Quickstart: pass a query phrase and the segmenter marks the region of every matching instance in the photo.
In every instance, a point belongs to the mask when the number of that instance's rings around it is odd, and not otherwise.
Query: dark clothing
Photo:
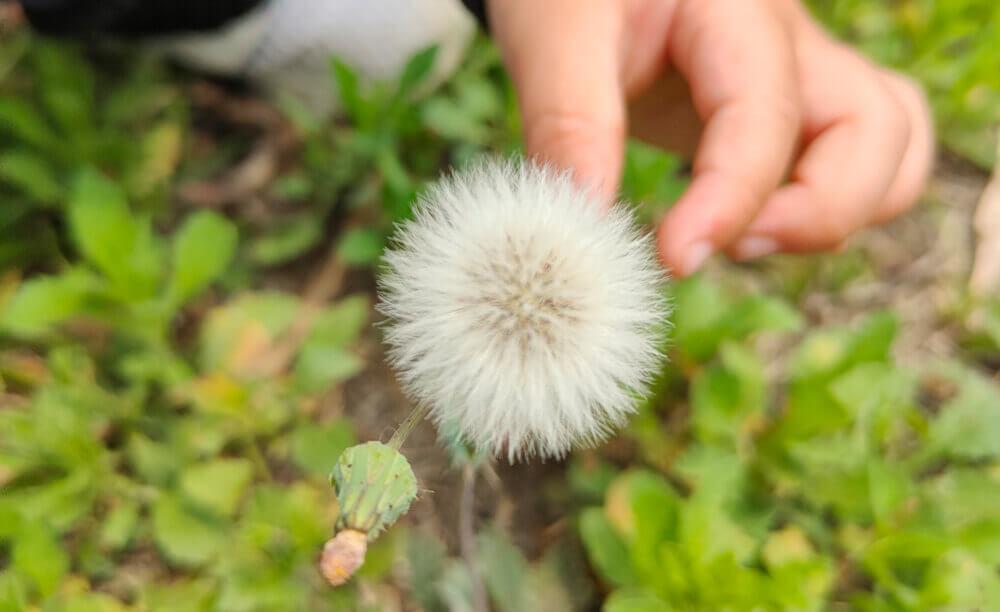
[[[259,6],[265,0],[20,0],[32,27],[44,33],[65,34],[108,33],[130,35],[151,35],[215,29]]]
[[[266,0],[20,0],[26,15],[34,28],[44,33],[65,34],[109,33],[127,35],[156,35],[217,29],[262,4]],[[482,24],[486,24],[485,0],[462,0]]]

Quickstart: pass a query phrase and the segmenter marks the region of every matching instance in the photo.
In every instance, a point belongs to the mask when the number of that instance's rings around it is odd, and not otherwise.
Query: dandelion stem
[[[416,426],[425,418],[429,411],[429,406],[423,405],[417,405],[399,426],[389,441],[387,446],[399,450],[406,439]]]
[[[459,535],[462,558],[467,568],[472,585],[474,609],[477,612],[488,612],[490,608],[483,579],[477,563],[478,554],[475,536],[475,491],[478,467],[470,463],[466,463],[463,467],[462,492],[459,514]]]

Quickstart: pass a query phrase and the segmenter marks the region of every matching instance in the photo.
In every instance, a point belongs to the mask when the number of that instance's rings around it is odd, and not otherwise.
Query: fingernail
[[[683,268],[681,272],[684,276],[692,274],[697,271],[714,252],[714,247],[709,241],[701,241],[694,244],[689,247],[683,262]]]
[[[748,260],[763,257],[774,253],[779,250],[779,244],[773,239],[768,237],[758,236],[749,236],[738,241],[733,250],[734,257],[739,260]]]

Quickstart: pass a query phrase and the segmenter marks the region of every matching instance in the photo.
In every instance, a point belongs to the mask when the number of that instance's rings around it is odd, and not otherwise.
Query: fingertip
[[[616,117],[603,120],[593,115],[574,116],[558,112],[526,116],[526,153],[535,160],[570,172],[581,187],[593,192],[610,206],[618,189],[623,165],[625,134],[624,119]]]
[[[661,261],[674,277],[684,278],[696,273],[716,251],[716,246],[709,240],[702,238],[689,239],[682,233],[683,226],[679,226],[666,218],[659,228],[657,239],[659,252]]]

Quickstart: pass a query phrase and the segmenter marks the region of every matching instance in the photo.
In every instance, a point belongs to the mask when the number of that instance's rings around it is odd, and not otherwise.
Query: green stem
[[[398,451],[402,445],[413,430],[426,416],[429,411],[429,407],[425,406],[416,406],[399,426],[389,441],[388,446]]]

